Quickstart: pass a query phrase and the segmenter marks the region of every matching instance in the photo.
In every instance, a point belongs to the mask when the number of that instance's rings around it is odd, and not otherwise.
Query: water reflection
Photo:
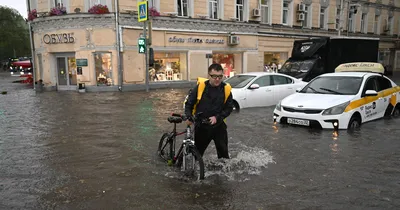
[[[174,169],[157,159],[156,151],[161,134],[173,126],[166,121],[171,112],[183,113],[182,102],[188,90],[159,90],[149,92],[98,93],[50,92],[36,93],[19,87],[8,89],[8,95],[0,95],[0,110],[4,110],[5,119],[0,118],[0,196],[5,209],[17,208],[24,209],[131,209],[172,209],[178,207],[184,209],[194,208],[205,209],[281,209],[307,209],[330,208],[353,209],[355,201],[364,209],[374,206],[378,209],[396,209],[396,203],[376,198],[376,194],[366,193],[371,186],[378,186],[386,198],[394,201],[397,197],[399,172],[397,168],[400,148],[398,119],[384,120],[363,124],[360,130],[353,133],[341,132],[337,137],[329,130],[319,130],[274,124],[271,119],[272,107],[245,109],[228,117],[229,148],[232,159],[225,162],[216,159],[215,147],[212,142],[204,155],[207,171],[207,179],[202,182],[186,182],[173,175]],[[349,202],[342,203],[345,197]],[[179,129],[185,128],[181,123]]]

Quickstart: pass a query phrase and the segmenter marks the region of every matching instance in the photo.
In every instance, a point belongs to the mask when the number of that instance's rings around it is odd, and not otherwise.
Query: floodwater
[[[271,209],[275,210],[302,209],[400,209],[400,137],[399,119],[385,119],[365,124],[360,131],[352,134],[342,130],[335,139],[331,131],[311,130],[303,127],[281,126],[273,127],[272,118],[273,107],[244,109],[238,114],[232,114],[227,120],[229,135],[231,159],[225,162],[217,160],[215,148],[212,142],[204,157],[206,165],[206,180],[199,182],[189,182],[181,178],[178,171],[158,160],[155,154],[162,133],[173,128],[166,119],[171,112],[182,112],[182,101],[188,90],[180,89],[153,90],[149,93],[141,92],[88,93],[64,92],[35,92],[24,84],[10,83],[15,79],[6,74],[0,73],[0,91],[7,91],[6,95],[0,95],[0,209]]]

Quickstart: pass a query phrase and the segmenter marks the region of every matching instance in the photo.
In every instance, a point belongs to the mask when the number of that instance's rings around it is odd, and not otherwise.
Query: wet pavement
[[[400,209],[400,139],[399,119],[385,119],[363,124],[360,132],[350,133],[342,130],[337,138],[332,138],[332,131],[311,130],[303,127],[279,126],[275,129],[271,120],[273,107],[245,109],[238,114],[232,114],[227,121],[229,131],[231,160],[224,163],[216,158],[215,146],[211,143],[205,154],[206,170],[206,180],[199,182],[188,182],[181,178],[176,170],[159,161],[155,155],[161,134],[173,127],[165,120],[171,112],[181,112],[186,89],[173,90],[169,89],[146,92],[85,93],[67,92],[34,92],[24,84],[10,83],[16,78],[0,72],[0,91],[7,91],[6,95],[0,95],[0,209],[246,209]]]

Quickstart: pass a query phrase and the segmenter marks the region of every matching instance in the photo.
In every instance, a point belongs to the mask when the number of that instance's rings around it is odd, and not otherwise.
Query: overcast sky
[[[1,6],[5,6],[16,9],[22,16],[22,17],[27,18],[27,11],[26,4],[26,0],[0,0],[0,4]]]

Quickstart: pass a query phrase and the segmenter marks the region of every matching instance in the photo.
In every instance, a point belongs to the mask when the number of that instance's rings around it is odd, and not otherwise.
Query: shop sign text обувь
[[[45,34],[43,37],[43,42],[47,44],[55,44],[70,43],[74,43],[75,41],[74,36],[73,38],[73,33],[64,33],[60,34]]]

